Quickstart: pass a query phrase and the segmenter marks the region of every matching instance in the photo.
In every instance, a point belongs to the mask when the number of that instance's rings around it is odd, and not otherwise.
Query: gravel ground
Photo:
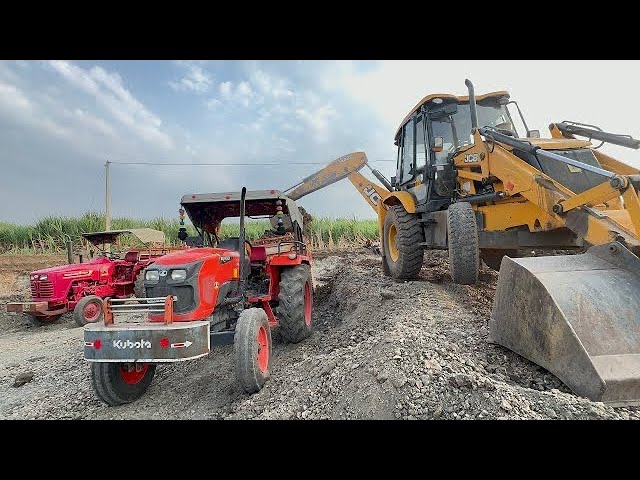
[[[419,280],[398,282],[382,276],[378,257],[365,250],[355,250],[317,256],[314,267],[315,295],[314,315],[315,333],[300,344],[276,344],[273,351],[272,376],[260,392],[246,396],[236,387],[231,347],[218,348],[208,356],[195,361],[160,366],[147,393],[139,401],[119,407],[108,407],[99,401],[92,390],[88,363],[83,360],[82,331],[67,314],[54,324],[34,327],[27,318],[5,313],[5,303],[28,294],[27,274],[38,260],[30,259],[28,264],[0,257],[0,278],[4,287],[0,293],[0,418],[183,419],[584,419],[640,419],[640,408],[613,408],[575,396],[552,374],[504,348],[487,342],[487,325],[498,275],[491,270],[483,270],[478,286],[453,285],[449,277],[445,252],[427,252]]]

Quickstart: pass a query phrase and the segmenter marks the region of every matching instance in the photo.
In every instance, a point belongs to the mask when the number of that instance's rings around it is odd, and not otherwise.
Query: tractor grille
[[[40,299],[49,298],[53,297],[53,293],[54,289],[52,282],[47,280],[31,280],[31,294],[33,299]]]

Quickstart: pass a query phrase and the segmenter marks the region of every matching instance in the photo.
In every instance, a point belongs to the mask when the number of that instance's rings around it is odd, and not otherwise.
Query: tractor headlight
[[[39,278],[39,280],[48,280],[48,275],[44,274],[45,275],[40,275]]]
[[[157,270],[147,270],[145,273],[145,280],[152,282],[157,282],[159,279],[159,271]]]
[[[177,270],[172,270],[171,275],[171,279],[175,281],[179,281],[187,279],[186,278],[186,270],[184,269],[175,269]]]

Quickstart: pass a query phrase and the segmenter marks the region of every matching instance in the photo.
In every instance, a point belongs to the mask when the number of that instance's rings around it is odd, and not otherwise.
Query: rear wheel
[[[260,390],[270,375],[269,369],[271,357],[272,342],[270,328],[267,316],[263,309],[256,308],[250,308],[242,311],[237,322],[234,339],[234,354],[237,380],[243,391],[247,393],[253,393]]]
[[[312,313],[313,307],[313,293],[311,271],[310,265],[303,264],[281,270],[278,313],[279,327],[282,337],[286,342],[297,343],[309,337],[312,333],[313,323]]]
[[[104,402],[111,406],[115,406],[133,402],[142,396],[148,388],[154,376],[156,368],[156,364],[142,363],[101,363],[95,362],[91,364],[91,371],[92,385],[98,397]]]
[[[79,326],[83,326],[92,323],[100,322],[104,317],[103,308],[103,300],[99,297],[95,295],[90,295],[82,298],[76,305],[73,314],[74,321]]]
[[[479,273],[480,263],[478,232],[475,214],[470,203],[466,202],[452,203],[447,210],[448,246],[450,273],[454,282],[458,284],[473,284],[477,282]]]
[[[506,256],[513,258],[517,257],[518,251],[517,249],[481,249],[480,255],[485,264],[490,268],[499,272],[501,263],[503,257]]]
[[[36,325],[45,325],[50,324],[58,320],[63,314],[58,314],[56,315],[29,315],[31,322]]]
[[[394,279],[409,279],[417,277],[423,262],[424,250],[421,244],[424,240],[424,233],[416,215],[408,213],[402,205],[393,205],[388,209],[384,222],[383,239],[386,267]]]

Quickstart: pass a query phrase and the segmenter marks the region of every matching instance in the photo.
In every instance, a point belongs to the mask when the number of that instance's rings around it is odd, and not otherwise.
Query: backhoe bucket
[[[591,247],[585,254],[513,259],[505,256],[502,260],[497,289],[489,326],[489,340],[504,346],[552,372],[578,395],[615,406],[640,405],[640,260],[621,244],[616,242],[605,245]]]

